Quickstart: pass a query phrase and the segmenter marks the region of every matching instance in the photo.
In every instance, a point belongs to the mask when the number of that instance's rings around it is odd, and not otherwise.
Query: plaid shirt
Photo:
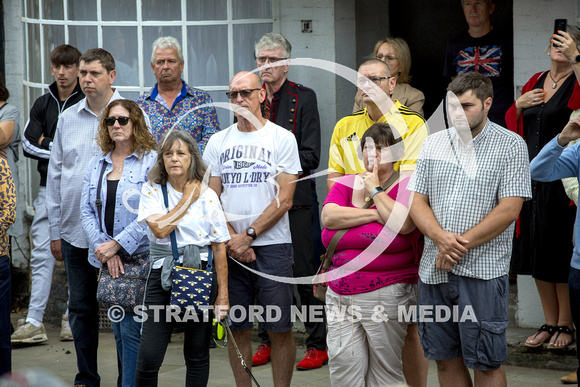
[[[88,248],[88,243],[85,233],[81,227],[80,206],[82,183],[86,168],[90,160],[100,152],[95,140],[101,117],[94,114],[87,105],[85,97],[79,102],[63,112],[59,119],[53,142],[48,170],[46,205],[49,223],[49,232],[51,240],[64,239],[75,247],[82,248]],[[123,98],[116,89],[109,102]]]
[[[420,152],[418,161],[408,189],[428,196],[430,205],[436,219],[443,230],[461,235],[478,224],[498,205],[499,199],[507,197],[516,197],[531,198],[531,182],[527,148],[525,143],[521,137],[487,120],[486,125],[478,135],[467,144],[463,144],[454,127],[431,135],[426,139]],[[507,274],[509,269],[513,235],[515,225],[513,222],[504,232],[490,241],[471,249],[450,271],[457,275],[487,280]],[[444,283],[448,281],[447,271],[436,269],[435,262],[439,250],[431,239],[425,237],[425,246],[418,274],[424,283],[433,284]]]
[[[158,86],[157,84],[148,92],[139,97],[136,102],[149,117],[151,123],[152,133],[158,143],[162,135],[184,116],[177,126],[180,129],[189,132],[196,141],[202,154],[208,141],[210,136],[220,130],[215,107],[213,106],[211,98],[207,93],[202,90],[190,87],[183,81],[183,86],[181,92],[174,101],[173,106],[169,107],[164,99],[158,93]],[[199,105],[209,105],[202,108],[196,109]]]

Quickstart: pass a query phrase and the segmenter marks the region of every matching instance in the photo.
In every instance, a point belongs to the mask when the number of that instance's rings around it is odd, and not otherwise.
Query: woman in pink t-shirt
[[[323,205],[322,220],[325,227],[322,233],[322,241],[327,247],[335,233],[344,228],[349,229],[338,243],[332,261],[329,288],[326,295],[328,327],[327,341],[328,345],[330,376],[333,385],[358,385],[361,380],[366,380],[366,385],[390,385],[404,382],[402,367],[401,351],[409,322],[405,320],[411,306],[416,304],[419,260],[422,252],[423,238],[408,214],[410,194],[406,189],[409,177],[401,177],[391,182],[386,189],[381,188],[394,174],[393,162],[402,154],[402,142],[396,141],[388,123],[375,123],[365,133],[361,141],[362,156],[367,173],[343,176],[333,187]],[[372,198],[375,203],[368,209],[361,208]]]

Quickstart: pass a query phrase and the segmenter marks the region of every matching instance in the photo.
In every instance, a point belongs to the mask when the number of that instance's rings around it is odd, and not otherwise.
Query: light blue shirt
[[[59,119],[53,142],[47,176],[47,186],[46,205],[48,216],[50,237],[51,241],[63,239],[77,248],[88,248],[88,243],[80,223],[80,209],[81,187],[78,185],[82,180],[87,165],[91,159],[100,152],[95,140],[102,113],[97,116],[88,108],[86,97],[76,104],[63,112]],[[109,102],[123,98],[116,89]]]
[[[580,143],[577,143],[567,148],[560,146],[557,141],[558,135],[545,145],[537,156],[530,162],[531,174],[531,178],[536,181],[545,182],[555,181],[563,178],[574,177],[580,177]],[[574,269],[580,270],[580,227],[578,227],[580,216],[580,211],[577,211],[576,215],[574,235],[574,247],[571,265]]]
[[[84,178],[81,199],[81,220],[82,226],[89,242],[89,261],[93,266],[100,267],[100,263],[96,258],[95,251],[98,246],[105,242],[116,240],[122,247],[121,252],[129,254],[138,254],[149,249],[149,240],[147,236],[147,226],[137,222],[141,190],[142,186],[147,180],[147,176],[149,171],[155,163],[157,156],[155,150],[143,155],[141,161],[135,152],[125,159],[121,178],[118,183],[115,199],[113,236],[107,234],[105,224],[105,211],[107,195],[107,176],[113,169],[111,154],[95,156],[88,164]],[[98,210],[96,205],[98,181],[102,170],[103,163],[107,164],[101,183],[101,224],[99,224]]]

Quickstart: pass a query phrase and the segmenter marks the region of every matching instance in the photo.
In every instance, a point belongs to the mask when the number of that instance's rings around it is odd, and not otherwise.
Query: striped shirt
[[[89,109],[85,98],[75,105],[64,111],[59,119],[52,147],[48,169],[46,205],[48,214],[50,240],[64,239],[69,243],[78,248],[88,248],[88,241],[81,225],[80,212],[80,203],[82,187],[82,183],[87,165],[92,158],[101,152],[95,140],[101,115],[97,116]],[[116,89],[109,102],[123,98]]]
[[[528,153],[526,144],[520,136],[488,120],[480,133],[465,145],[454,128],[434,133],[426,139],[420,152],[415,171],[409,184],[408,189],[428,196],[431,209],[437,221],[443,230],[460,235],[477,225],[498,205],[499,199],[507,197],[516,197],[531,198],[531,184]],[[450,271],[456,275],[487,280],[508,274],[515,223],[512,223],[506,230],[494,239],[472,249]],[[433,241],[426,237],[424,250],[418,274],[424,283],[435,284],[448,282],[447,271],[436,269],[435,262],[438,250]]]

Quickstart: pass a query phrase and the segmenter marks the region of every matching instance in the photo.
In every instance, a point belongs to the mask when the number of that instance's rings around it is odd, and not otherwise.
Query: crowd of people
[[[99,304],[123,277],[146,281],[128,290],[147,315],[142,324],[128,306],[123,320],[112,322],[117,349],[119,386],[155,386],[173,329],[183,329],[187,386],[208,385],[213,319],[224,320],[233,306],[246,312],[227,322],[238,347],[228,345],[232,371],[238,386],[251,386],[251,374],[239,360],[237,349],[250,368],[271,361],[274,386],[290,386],[293,370],[317,369],[328,363],[331,385],[395,385],[426,386],[428,360],[436,361],[441,386],[471,386],[471,368],[476,386],[505,385],[510,263],[512,272],[534,275],[547,322],[524,345],[560,350],[574,341],[574,325],[580,322],[580,230],[573,230],[578,215],[568,196],[577,201],[580,144],[567,146],[580,138],[580,117],[569,118],[580,106],[580,31],[573,26],[552,36],[549,47],[550,70],[533,75],[514,103],[511,51],[491,24],[494,1],[462,1],[469,30],[447,43],[445,74],[451,78],[446,99],[448,129],[430,132],[423,115],[424,93],[410,85],[411,49],[402,38],[383,38],[358,69],[353,113],[337,121],[330,142],[326,192],[320,214],[313,172],[320,166],[321,128],[315,91],[288,78],[292,45],[281,33],[267,33],[254,44],[257,72],[241,71],[231,79],[227,94],[236,120],[231,126],[220,125],[209,95],[182,80],[185,59],[177,39],[161,36],[152,45],[151,67],[157,84],[135,101],[124,99],[115,86],[116,64],[112,54],[98,47],[82,53],[70,45],[57,46],[50,55],[54,84],[34,102],[21,137],[25,156],[37,159],[41,181],[32,225],[31,296],[28,314],[10,335],[10,236],[22,232],[16,164],[21,139],[18,108],[6,103],[10,93],[0,85],[0,375],[11,370],[11,344],[38,344],[48,340],[43,322],[55,260],[64,261],[69,287],[68,309],[63,318],[61,340],[74,340],[77,364],[74,386],[100,386],[97,359],[99,336]],[[176,266],[210,273],[209,283],[190,281],[180,290],[191,297],[209,287],[210,318],[173,319]],[[310,281],[299,282],[295,298],[291,279],[314,276],[320,250],[333,245],[325,302],[314,297]],[[305,305],[306,353],[298,365],[292,326],[292,305]],[[402,320],[399,310],[458,308],[465,321],[423,319],[421,313]],[[260,344],[254,354],[250,340],[253,324],[252,306],[276,307],[277,317],[259,322]],[[472,51],[502,53],[485,67],[463,60]],[[142,279],[129,273],[136,265],[146,269]],[[346,307],[340,318],[325,316]],[[102,289],[104,278],[110,278],[112,289]],[[376,320],[377,309],[391,318]],[[321,319],[315,309],[327,305]],[[577,381],[575,372],[562,381]]]

